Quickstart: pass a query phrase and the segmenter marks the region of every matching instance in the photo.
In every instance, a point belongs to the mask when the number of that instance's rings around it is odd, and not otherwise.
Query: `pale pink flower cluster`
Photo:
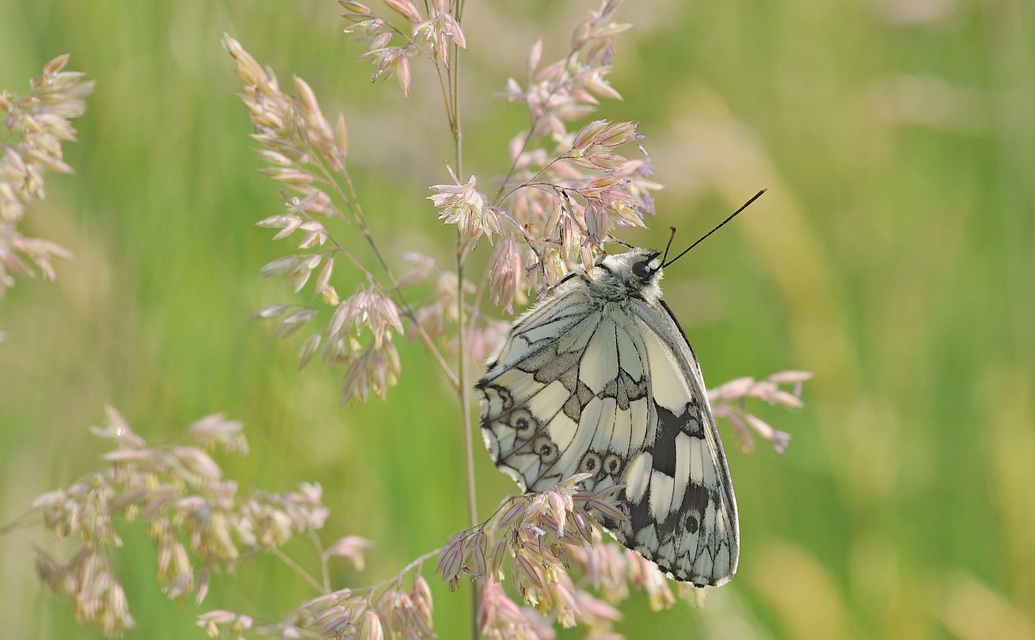
[[[309,333],[297,353],[300,367],[306,366],[317,354],[327,366],[342,368],[342,398],[364,402],[371,394],[383,397],[398,378],[401,362],[391,334],[403,332],[401,315],[413,316],[409,308],[401,308],[373,274],[364,268],[345,245],[332,238],[324,219],[347,221],[376,251],[347,171],[348,136],[344,118],[339,114],[333,127],[322,112],[315,94],[303,80],[294,78],[295,96],[282,91],[272,71],[263,69],[234,39],[224,36],[224,47],[236,59],[236,72],[244,87],[243,97],[257,131],[252,137],[260,143],[259,156],[269,164],[262,171],[285,188],[285,212],[262,219],[258,226],[277,230],[274,240],[297,238],[296,250],[265,265],[260,271],[261,278],[280,277],[297,294],[310,285],[315,300],[312,305],[274,304],[261,309],[253,317],[278,321],[273,335],[285,339],[325,312],[328,324]],[[341,261],[360,269],[366,278],[353,294],[343,300],[332,281],[336,265]]]
[[[669,607],[676,601],[663,574],[650,561],[613,543],[603,544],[596,518],[602,516],[615,519],[625,518],[610,500],[615,488],[594,494],[576,488],[585,475],[576,476],[545,492],[508,499],[482,526],[456,533],[444,543],[436,570],[454,590],[464,578],[482,584],[479,625],[486,638],[553,638],[552,623],[554,619],[564,627],[582,626],[594,638],[617,638],[612,625],[622,617],[614,606],[629,596],[630,587],[647,591],[652,608]],[[524,606],[514,601],[502,587],[503,576],[508,576]],[[585,580],[573,581],[570,569],[582,574]],[[589,593],[590,586],[598,595]]]
[[[508,313],[513,314],[513,302],[524,302],[525,298],[523,288],[525,283],[519,241],[512,238],[507,238],[496,247],[490,259],[490,263],[494,265],[490,275],[489,289],[491,293],[493,304],[502,307]]]
[[[644,226],[644,216],[654,213],[650,192],[661,187],[650,179],[654,169],[641,145],[635,122],[595,121],[572,132],[569,124],[581,122],[596,109],[600,99],[620,99],[619,93],[607,82],[614,37],[631,26],[616,20],[620,1],[607,0],[575,28],[571,49],[565,56],[541,68],[542,43],[535,43],[527,61],[528,77],[524,87],[517,80],[509,79],[504,98],[525,105],[530,123],[528,130],[514,137],[510,146],[511,169],[501,180],[499,195],[514,224],[514,231],[530,246],[525,262],[529,278],[522,287],[550,285],[579,264],[592,264],[617,226]],[[641,157],[629,159],[618,151],[620,147],[634,143]],[[500,294],[501,303],[508,305],[507,295]],[[492,268],[509,268],[498,262]]]
[[[583,120],[596,109],[600,99],[617,99],[621,97],[607,81],[614,37],[630,26],[615,19],[620,2],[607,0],[575,29],[570,50],[561,58],[540,69],[542,42],[534,44],[528,59],[528,78],[525,86],[511,78],[502,97],[524,105],[529,117],[529,128],[513,138],[509,148],[511,164],[507,174],[495,180],[498,187],[494,198],[478,191],[475,175],[462,185],[451,170],[452,184],[431,186],[440,219],[456,226],[470,249],[481,236],[501,235],[501,241],[491,254],[487,285],[484,280],[479,288],[487,286],[492,302],[511,312],[533,287],[543,291],[579,265],[592,264],[617,226],[644,226],[644,217],[653,213],[652,191],[661,187],[649,179],[653,169],[641,144],[635,123],[598,120],[571,132],[570,125]],[[493,330],[487,320],[471,323],[469,341],[478,342],[480,332]],[[634,145],[638,158],[626,158],[619,148]],[[474,305],[469,314],[478,319],[478,308]]]
[[[85,97],[92,92],[94,83],[83,79],[83,73],[64,70],[70,56],[62,55],[45,64],[42,75],[33,79],[28,95],[22,96],[6,90],[0,92],[0,117],[3,123],[0,133],[0,296],[13,284],[16,276],[33,277],[38,275],[47,280],[54,280],[53,258],[68,259],[72,255],[67,249],[48,239],[24,237],[17,227],[25,215],[25,206],[34,200],[45,199],[44,170],[72,174],[72,168],[63,160],[62,143],[75,140],[75,130],[70,121],[85,113]]]
[[[361,35],[366,41],[367,49],[363,57],[374,61],[375,69],[372,79],[375,80],[383,75],[395,74],[405,95],[409,93],[411,78],[409,60],[422,54],[442,70],[449,69],[451,62],[450,44],[454,44],[461,49],[466,49],[466,40],[457,18],[454,14],[453,3],[442,0],[418,3],[411,0],[383,0],[386,5],[409,25],[409,32],[397,27],[362,3],[349,0],[339,2],[345,10],[344,18],[351,23],[344,32]]]
[[[114,526],[117,518],[129,523],[142,518],[157,557],[156,579],[168,598],[179,600],[190,597],[200,603],[206,597],[211,572],[228,570],[241,557],[263,551],[274,551],[294,537],[321,529],[328,514],[319,485],[303,484],[296,492],[276,493],[239,489],[235,482],[223,479],[221,469],[203,448],[217,447],[225,452],[248,450],[240,424],[218,415],[203,417],[188,428],[186,444],[174,443],[151,447],[136,434],[118,412],[108,407],[108,424],[91,430],[96,436],[114,441],[116,448],[103,456],[108,467],[35,499],[24,521],[35,515],[59,538],[79,538],[82,547],[64,564],[39,550],[36,569],[42,581],[59,594],[74,601],[77,619],[100,627],[107,635],[118,635],[134,625],[122,587],[111,566],[110,557],[124,545]],[[343,557],[354,556],[362,548],[354,540],[331,553]]]
[[[812,377],[812,373],[800,371],[785,371],[773,374],[764,380],[758,381],[750,377],[744,377],[732,380],[714,389],[709,390],[709,400],[712,406],[713,415],[717,418],[728,418],[734,427],[741,447],[747,451],[754,451],[754,441],[751,434],[752,431],[771,444],[777,453],[782,453],[789,444],[790,434],[777,430],[760,418],[745,409],[745,400],[749,398],[760,399],[770,404],[798,408],[804,407],[801,397],[804,382]],[[791,385],[791,391],[781,390],[780,385]]]
[[[449,185],[435,185],[430,188],[437,193],[428,197],[439,210],[439,219],[448,224],[456,225],[461,237],[472,243],[484,235],[491,240],[492,234],[500,231],[500,219],[502,212],[489,204],[487,197],[476,190],[476,179],[472,175],[467,183],[460,184],[458,178],[449,170],[455,184]]]
[[[483,584],[481,593],[478,624],[480,632],[487,640],[505,640],[512,638],[552,640],[556,635],[551,624],[533,608],[519,605],[511,599],[499,582],[488,581]]]
[[[75,618],[82,623],[94,625],[110,637],[118,636],[135,626],[135,621],[129,611],[125,592],[110,564],[108,555],[88,546],[79,549],[67,563],[60,564],[45,554],[37,554],[36,571],[41,581],[56,594],[72,601]]]
[[[344,589],[326,593],[310,600],[293,609],[276,622],[256,623],[252,617],[224,610],[211,611],[199,617],[198,625],[203,627],[211,638],[225,637],[224,632],[239,634],[245,631],[268,637],[283,638],[324,638],[328,639],[351,638],[358,640],[382,640],[386,638],[408,638],[414,640],[431,640],[436,637],[433,626],[433,609],[430,586],[419,573],[421,564],[429,556],[423,556],[398,575],[377,585],[362,589]],[[414,573],[412,579],[406,579],[409,573]]]

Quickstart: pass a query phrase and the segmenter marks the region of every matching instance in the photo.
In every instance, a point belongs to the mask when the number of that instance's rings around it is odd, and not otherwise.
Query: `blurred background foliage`
[[[686,327],[712,387],[735,377],[792,368],[815,372],[800,413],[759,408],[760,415],[794,436],[786,454],[729,452],[742,515],[743,554],[737,578],[698,609],[686,602],[655,615],[634,595],[618,628],[630,638],[1035,638],[1035,28],[1035,5],[1027,1],[875,0],[765,3],[640,0],[624,6],[634,31],[619,39],[612,82],[626,99],[600,109],[605,118],[639,120],[663,185],[651,231],[628,231],[631,244],[661,246],[671,224],[679,228],[676,245],[688,243],[762,186],[770,191],[743,216],[667,272],[665,296]],[[418,65],[408,100],[391,80],[373,86],[333,2],[0,0],[0,87],[23,93],[45,62],[62,53],[98,84],[66,156],[76,175],[48,177],[48,198],[28,212],[24,232],[58,241],[75,252],[54,284],[22,280],[0,304],[0,477],[0,517],[9,522],[34,497],[94,469],[105,447],[86,432],[111,402],[150,443],[171,439],[197,417],[220,410],[245,423],[252,454],[219,460],[241,484],[282,491],[308,480],[321,482],[332,513],[325,537],[358,534],[374,540],[366,571],[337,574],[340,584],[362,585],[386,578],[466,524],[459,410],[430,358],[416,345],[402,349],[403,377],[387,399],[356,408],[338,406],[338,377],[316,366],[296,373],[296,341],[277,342],[246,316],[266,304],[292,299],[279,283],[258,281],[257,268],[288,251],[253,222],[281,210],[274,184],[258,175],[247,116],[219,36],[226,30],[285,82],[295,73],[313,85],[328,116],[342,110],[349,122],[351,167],[377,240],[396,265],[404,250],[418,249],[449,265],[454,232],[437,224],[425,186],[447,181],[443,160],[452,157],[437,88]],[[486,181],[504,168],[506,143],[525,123],[522,110],[492,97],[509,75],[523,80],[527,47],[543,36],[548,61],[565,52],[572,27],[594,2],[469,2],[464,24],[469,48],[463,67],[465,170]],[[154,555],[144,537],[129,530],[126,551],[117,561],[138,626],[127,638],[200,638],[193,615],[217,606],[273,617],[313,593],[271,557],[243,565],[236,577],[218,576],[203,608],[165,602],[153,582]],[[0,540],[0,614],[7,638],[97,638],[98,631],[77,626],[68,607],[37,586],[28,539],[60,554],[62,548],[39,530]],[[440,589],[433,578],[441,638],[467,634],[469,597]],[[485,514],[516,487],[478,451],[479,502]],[[287,550],[308,563],[305,543]]]

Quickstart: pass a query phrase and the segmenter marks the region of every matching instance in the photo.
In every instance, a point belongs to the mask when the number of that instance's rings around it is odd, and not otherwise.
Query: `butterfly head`
[[[596,264],[593,274],[593,281],[609,298],[619,299],[631,296],[643,298],[653,303],[661,297],[659,282],[662,276],[662,252],[650,249],[635,248],[621,254],[609,255]]]

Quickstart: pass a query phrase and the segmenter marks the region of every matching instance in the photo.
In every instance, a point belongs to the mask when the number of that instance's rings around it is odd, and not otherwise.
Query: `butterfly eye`
[[[642,279],[646,279],[652,274],[652,270],[650,266],[650,261],[643,261],[637,262],[632,265],[632,271],[635,276]]]

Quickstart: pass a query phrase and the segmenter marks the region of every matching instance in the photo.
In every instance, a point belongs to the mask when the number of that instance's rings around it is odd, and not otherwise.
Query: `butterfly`
[[[637,248],[605,257],[589,270],[574,271],[555,286],[551,294],[520,317],[488,361],[486,374],[475,385],[481,396],[481,430],[494,464],[516,481],[523,491],[541,492],[578,473],[591,474],[582,487],[596,492],[620,484],[616,500],[626,520],[601,519],[616,540],[654,563],[673,578],[699,586],[726,584],[736,572],[739,555],[739,526],[733,486],[698,361],[682,329],[662,297],[660,286],[665,258],[660,251]]]

